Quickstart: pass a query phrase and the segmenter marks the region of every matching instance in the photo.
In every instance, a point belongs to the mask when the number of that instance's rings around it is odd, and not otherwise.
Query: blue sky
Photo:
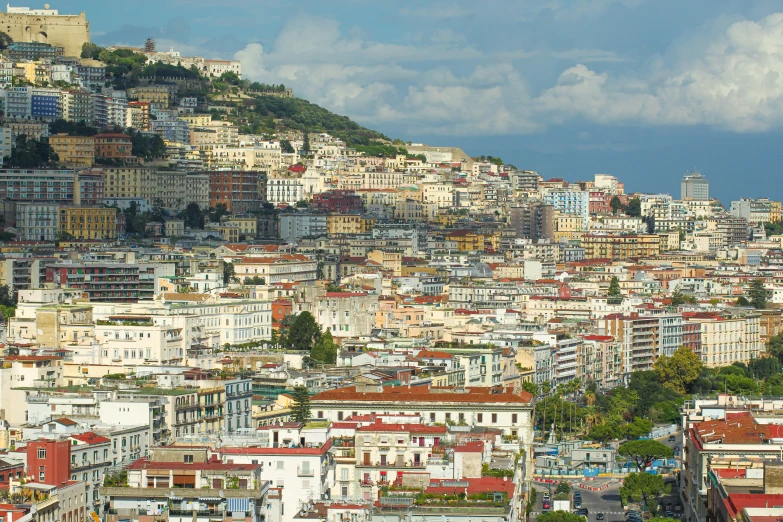
[[[712,193],[726,203],[737,196],[757,197],[765,195],[783,199],[783,187],[778,183],[783,119],[783,2],[768,0],[493,0],[406,1],[348,0],[284,2],[279,0],[134,0],[68,0],[50,3],[63,12],[87,11],[94,42],[140,45],[148,35],[156,38],[159,48],[175,47],[184,54],[241,58],[246,77],[268,83],[286,83],[296,94],[392,136],[435,145],[456,144],[471,154],[496,154],[522,168],[538,170],[543,176],[582,180],[602,171],[624,179],[629,190],[679,193],[679,178],[688,170],[699,169],[711,180]]]

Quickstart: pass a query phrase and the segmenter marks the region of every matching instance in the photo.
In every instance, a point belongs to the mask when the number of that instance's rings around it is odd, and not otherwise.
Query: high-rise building
[[[510,208],[509,213],[511,227],[515,232],[515,237],[520,238],[526,238],[536,241],[540,239],[553,240],[555,235],[555,209],[552,205],[544,204],[540,202],[526,203],[520,206]]]
[[[683,178],[681,184],[681,199],[705,200],[709,200],[709,181],[699,172],[686,174]]]

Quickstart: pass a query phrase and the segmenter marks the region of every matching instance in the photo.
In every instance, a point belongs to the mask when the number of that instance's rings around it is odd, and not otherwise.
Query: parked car
[[[596,520],[604,520],[605,518],[605,514],[600,512],[596,514]]]
[[[674,513],[672,511],[668,510],[665,513],[665,517],[670,518],[674,518]]]
[[[676,440],[676,435],[673,434],[668,437],[668,442],[675,442]]]

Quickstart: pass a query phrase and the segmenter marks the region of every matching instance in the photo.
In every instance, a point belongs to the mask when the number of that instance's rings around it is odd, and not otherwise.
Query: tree
[[[649,503],[648,499],[655,498],[670,493],[671,487],[666,484],[663,476],[639,472],[641,473],[630,473],[624,480],[623,484],[620,488],[620,493],[624,503],[631,501],[639,502],[642,501],[651,511],[657,509],[657,502]]]
[[[44,167],[51,167],[56,165],[59,161],[59,157],[45,139],[40,139],[28,138],[26,134],[21,134],[16,137],[15,144],[8,159],[8,166],[26,169]]]
[[[132,145],[132,155],[140,157],[146,160],[158,159],[163,158],[166,154],[166,146],[161,136],[156,134],[147,134],[140,132],[129,130],[128,133],[131,139]]]
[[[584,517],[565,511],[549,511],[551,512],[542,513],[536,517],[537,522],[584,522]]]
[[[240,80],[239,76],[235,73],[231,71],[227,71],[220,76],[219,80],[226,83],[233,85],[239,85]]]
[[[767,306],[767,302],[769,295],[769,291],[764,286],[763,280],[759,279],[754,279],[750,284],[746,292],[748,300],[753,307],[757,309],[765,309]]]
[[[10,288],[6,285],[0,285],[0,305],[5,307],[16,306],[16,299],[14,299],[13,295],[10,290]]]
[[[696,298],[691,295],[682,294],[678,288],[671,294],[671,306],[679,306],[686,303],[691,304],[696,304],[697,302]]]
[[[0,32],[0,50],[5,50],[12,42],[13,44],[13,40],[7,33],[3,32]]]
[[[673,456],[673,450],[664,444],[656,440],[633,440],[620,445],[617,454],[627,457],[635,463],[639,472],[643,472],[654,460],[662,458],[669,458]]]
[[[294,387],[292,395],[293,397],[293,402],[291,408],[291,416],[295,422],[306,423],[309,421],[311,415],[310,402],[310,398],[307,387],[302,385]]]
[[[777,358],[781,362],[783,362],[783,332],[770,338],[767,344],[767,350],[769,354]]]
[[[615,195],[610,201],[610,207],[612,211],[613,214],[617,214],[619,211],[623,210],[623,205],[619,197]]]
[[[647,419],[640,417],[634,417],[631,422],[621,426],[621,431],[624,437],[628,439],[637,439],[650,433],[653,427],[653,422]]]
[[[234,266],[232,262],[227,262],[229,263],[224,263],[223,270],[223,284],[228,285],[235,277],[235,271]]]
[[[248,285],[264,285],[265,283],[265,278],[255,275],[252,277],[246,277],[243,282],[243,284]]]
[[[222,216],[229,214],[226,203],[218,203],[215,207],[210,214],[209,218],[211,222],[215,223],[219,223]]]
[[[163,200],[159,198],[155,198],[152,203],[151,213],[150,217],[153,222],[165,223],[167,214],[163,204]]]
[[[102,51],[106,51],[104,48],[93,43],[85,42],[82,46],[81,54],[81,58],[98,59]]]
[[[556,493],[565,493],[567,494],[571,492],[571,487],[569,483],[564,481],[558,484],[556,491]]]
[[[297,315],[291,326],[286,340],[289,348],[296,350],[311,352],[313,348],[319,340],[321,336],[321,329],[310,312],[304,311]]]
[[[335,364],[337,359],[338,347],[334,341],[330,331],[327,329],[316,342],[311,352],[310,357],[315,360],[327,364]]]
[[[620,287],[618,278],[615,276],[613,276],[610,283],[607,293],[608,298],[607,302],[613,304],[619,304],[623,302],[623,296]]]
[[[282,153],[291,154],[293,154],[295,151],[289,140],[280,140],[280,144],[281,150]]]
[[[197,202],[190,202],[187,206],[183,214],[184,222],[185,226],[192,229],[204,229],[205,219],[204,214]]]
[[[748,372],[750,377],[762,379],[767,379],[780,373],[780,361],[775,357],[762,357],[764,358],[752,359],[748,364]]]
[[[736,306],[746,307],[751,305],[750,301],[744,296],[739,296],[735,303]]]
[[[309,134],[306,130],[304,133],[304,137],[302,150],[304,154],[309,154],[310,152],[310,143]]]
[[[634,198],[629,201],[625,208],[625,212],[628,216],[633,217],[641,217],[641,203],[639,198]]]
[[[682,394],[686,393],[686,388],[695,381],[701,373],[703,365],[699,356],[687,347],[681,347],[670,356],[665,356],[659,357],[654,364],[654,370],[659,382],[665,386],[672,389],[676,392]]]
[[[526,381],[522,383],[522,389],[525,391],[530,393],[534,396],[539,395],[540,389],[539,385],[531,381]]]

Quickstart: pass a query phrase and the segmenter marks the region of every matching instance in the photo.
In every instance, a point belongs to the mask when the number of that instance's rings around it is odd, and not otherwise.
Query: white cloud
[[[693,52],[684,53],[688,58],[667,68],[659,63],[646,77],[612,78],[579,65],[570,68],[561,75],[556,85],[546,91],[539,97],[545,112],[564,118],[579,116],[600,123],[635,123],[681,125],[702,124],[739,132],[763,131],[783,125],[783,12],[765,17],[760,22],[744,21],[731,24],[724,34],[703,47],[698,55]]]
[[[481,53],[452,32],[436,32],[416,45],[375,42],[357,35],[346,36],[334,20],[309,17],[294,18],[281,31],[270,53],[259,44],[251,44],[236,54],[249,78],[267,83],[283,83],[293,87],[298,95],[352,117],[365,124],[393,126],[412,138],[423,133],[456,134],[498,134],[533,133],[549,125],[572,121],[605,124],[662,125],[705,125],[741,132],[762,131],[783,126],[783,14],[773,14],[761,20],[728,22],[720,33],[682,43],[665,55],[652,58],[645,70],[622,76],[588,67],[587,62],[620,60],[615,54],[596,50],[546,51],[509,50],[499,53]],[[548,56],[573,64],[564,69],[552,86],[532,93],[525,77],[524,59],[534,56]],[[631,6],[644,0],[626,0]]]

